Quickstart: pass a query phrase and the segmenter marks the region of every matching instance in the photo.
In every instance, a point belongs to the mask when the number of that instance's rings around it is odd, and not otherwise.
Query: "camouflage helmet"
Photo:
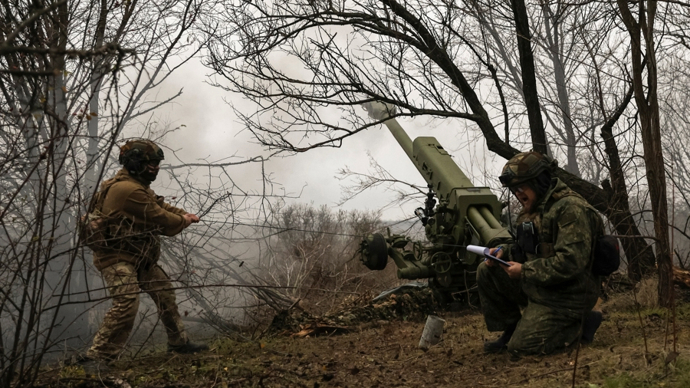
[[[511,158],[505,165],[499,178],[503,187],[514,187],[536,178],[544,171],[551,173],[558,163],[549,157],[535,151],[520,153]]]
[[[164,152],[159,146],[150,140],[139,139],[127,141],[124,145],[120,147],[119,162],[128,170],[133,173],[141,173],[148,164],[157,163],[164,159]]]

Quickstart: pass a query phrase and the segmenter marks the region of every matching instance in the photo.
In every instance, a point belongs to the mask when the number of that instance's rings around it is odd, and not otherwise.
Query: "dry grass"
[[[123,378],[135,387],[187,386],[242,387],[521,387],[539,388],[570,387],[590,388],[690,387],[690,304],[678,304],[676,311],[675,340],[672,317],[667,310],[650,305],[636,309],[631,303],[613,302],[633,296],[617,295],[604,308],[605,319],[592,345],[552,356],[528,357],[513,362],[508,354],[488,355],[482,353],[482,341],[495,338],[495,333],[488,333],[479,312],[441,314],[446,321],[443,341],[425,352],[416,348],[425,322],[393,321],[378,321],[352,328],[349,334],[304,338],[281,336],[262,339],[256,342],[239,343],[225,339],[218,340],[210,352],[194,356],[172,356],[160,353],[131,362],[121,362],[111,374],[115,377]],[[45,385],[66,387],[76,380],[57,380],[54,372],[43,380]],[[641,285],[637,296],[655,289],[651,283]],[[81,386],[96,386],[101,383],[89,383]]]
[[[607,301],[602,304],[602,309],[605,311],[626,311],[633,310],[637,304],[644,309],[658,307],[658,279],[654,278],[645,278],[638,283],[633,291],[620,293],[611,295]]]

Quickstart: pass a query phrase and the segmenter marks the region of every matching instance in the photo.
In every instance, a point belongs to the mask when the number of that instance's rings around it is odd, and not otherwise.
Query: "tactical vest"
[[[149,262],[155,262],[160,251],[160,238],[155,231],[135,232],[130,220],[123,216],[111,216],[103,213],[104,203],[111,186],[126,179],[114,178],[103,183],[100,190],[95,194],[90,203],[88,213],[82,217],[79,226],[80,241],[95,252],[100,253],[125,253],[139,257]]]
[[[550,198],[553,198],[553,201],[543,206],[540,212],[531,214],[526,214],[518,218],[517,242],[525,254],[531,254],[539,258],[544,258],[554,256],[555,252],[552,233],[552,225],[543,225],[544,214],[557,202],[561,199],[569,196],[573,196],[581,198],[587,208],[596,213],[596,210],[579,195],[571,189],[569,188],[551,194]],[[597,240],[604,235],[603,224],[598,216],[598,222],[596,227],[597,231],[592,243],[596,244]],[[529,236],[528,230],[530,227],[534,228],[534,237]],[[595,251],[595,245],[591,248],[590,260]],[[530,221],[533,226],[525,225]],[[592,260],[589,261],[591,266]]]
[[[100,190],[95,194],[91,200],[87,210],[87,214],[81,217],[78,227],[79,239],[81,244],[85,245],[95,252],[107,250],[110,248],[109,243],[111,239],[107,232],[108,229],[109,217],[102,213],[103,204],[107,193],[114,183],[120,180],[113,177],[113,179],[103,183]]]

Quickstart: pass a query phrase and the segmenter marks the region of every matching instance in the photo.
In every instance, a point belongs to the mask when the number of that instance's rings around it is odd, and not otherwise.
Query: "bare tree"
[[[631,10],[629,2],[618,0],[617,2],[623,22],[630,36],[633,88],[640,121],[640,129],[644,154],[647,181],[649,188],[657,251],[656,260],[659,279],[659,301],[662,306],[671,306],[673,299],[673,280],[666,187],[666,176],[660,126],[660,116],[658,92],[658,69],[656,57],[655,26],[657,11],[657,1],[641,1]],[[633,11],[637,12],[637,17],[633,16]]]
[[[125,128],[175,96],[162,101],[148,100],[147,92],[167,78],[175,68],[166,63],[175,56],[183,63],[204,44],[192,38],[190,31],[202,5],[195,1],[141,1],[84,3],[62,0],[58,1],[0,1],[0,126],[0,174],[2,178],[2,196],[0,202],[0,276],[3,285],[0,297],[1,355],[0,386],[30,386],[44,357],[57,349],[58,341],[73,340],[85,331],[74,323],[89,318],[82,292],[89,290],[94,279],[93,272],[89,273],[89,255],[82,250],[75,237],[76,221],[83,213],[102,176],[112,167],[111,150]]]
[[[626,69],[627,44],[624,31],[605,17],[592,17],[602,8],[609,17],[617,15],[614,7],[594,2],[556,9],[544,4],[538,8],[521,2],[473,1],[462,5],[425,0],[399,3],[393,0],[356,2],[342,1],[315,2],[297,0],[279,3],[258,2],[220,10],[216,15],[219,21],[206,63],[225,79],[224,88],[241,93],[258,107],[254,113],[237,112],[248,127],[265,146],[289,152],[303,152],[316,147],[340,147],[346,138],[379,123],[369,121],[358,108],[364,101],[379,100],[400,106],[399,116],[431,115],[438,118],[459,119],[458,127],[468,131],[479,129],[489,150],[507,159],[519,151],[515,146],[546,150],[548,138],[562,138],[571,170],[573,149],[582,150],[581,161],[605,158],[608,180],[599,167],[592,168],[593,176],[603,180],[602,188],[561,169],[557,175],[609,218],[625,249],[629,262],[629,275],[635,280],[654,268],[654,254],[641,232],[627,202],[629,178],[637,150],[626,146],[636,141],[638,133],[626,124],[636,118],[629,107],[632,91]],[[554,97],[543,104],[535,76],[544,62],[552,68],[563,67],[541,81],[542,85],[555,84]],[[565,55],[556,30],[568,25],[569,53]],[[565,131],[552,118],[542,123],[540,112],[558,111]],[[530,27],[530,16],[544,19],[543,30]],[[614,32],[612,47],[601,52],[591,44],[611,41]],[[572,110],[570,95],[579,95],[578,111]],[[581,86],[569,81],[581,75],[588,81]],[[496,128],[504,128],[504,140],[499,137]],[[573,63],[566,73],[565,63]]]
[[[684,61],[675,57],[683,52],[669,55],[659,66],[659,95],[667,96],[659,101],[661,125],[664,130],[661,134],[665,147],[664,151],[667,161],[666,166],[669,179],[672,183],[670,190],[671,197],[674,201],[670,203],[670,213],[674,219],[672,223],[675,230],[671,238],[672,246],[674,250],[672,254],[681,268],[687,269],[690,252],[690,221],[688,210],[690,206],[690,171],[689,166],[690,154],[686,146],[690,132],[690,113],[687,101],[690,91],[687,87],[690,75]],[[683,33],[685,26],[679,25],[680,36],[679,43],[685,40]],[[678,33],[671,33],[677,37]]]

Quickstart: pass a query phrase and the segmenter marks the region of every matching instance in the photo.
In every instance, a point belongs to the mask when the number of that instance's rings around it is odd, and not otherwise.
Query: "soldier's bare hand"
[[[189,214],[189,213],[183,216],[185,223],[185,228],[192,224],[190,223],[196,223],[200,221],[199,217],[193,214]]]
[[[515,279],[519,279],[521,276],[521,270],[522,264],[517,262],[513,262],[511,261],[507,263],[511,264],[513,265],[506,267],[507,266],[502,266],[510,278]]]
[[[498,258],[502,258],[503,254],[503,249],[495,248],[490,248],[489,253],[489,254]],[[488,259],[486,260],[485,261],[486,265],[490,267],[493,267],[497,265],[494,260]]]
[[[201,220],[200,219],[197,215],[188,213],[184,216],[187,216],[191,218],[191,222],[193,223],[197,223]]]

